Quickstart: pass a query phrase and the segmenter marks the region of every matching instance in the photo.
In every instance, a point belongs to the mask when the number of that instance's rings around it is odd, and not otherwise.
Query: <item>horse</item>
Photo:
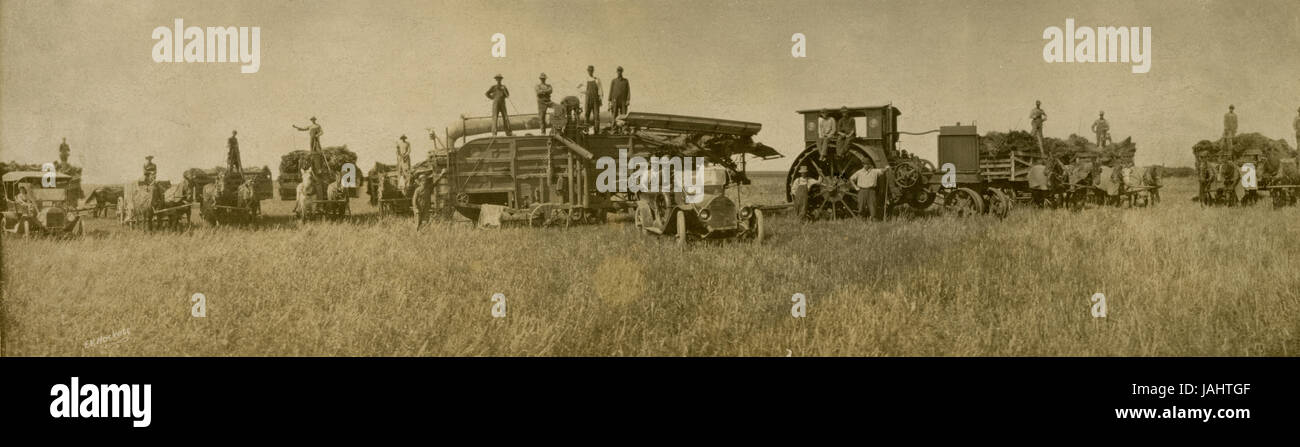
[[[91,213],[93,217],[102,217],[107,216],[110,207],[117,207],[124,195],[124,188],[120,186],[101,186],[92,190],[83,203],[83,207],[94,203],[96,207]]]

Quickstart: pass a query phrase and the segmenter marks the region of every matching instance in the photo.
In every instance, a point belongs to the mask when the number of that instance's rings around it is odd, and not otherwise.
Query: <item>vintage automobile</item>
[[[761,244],[764,235],[762,207],[745,207],[738,210],[735,202],[726,196],[726,190],[730,177],[727,170],[716,166],[703,169],[697,172],[697,184],[682,192],[638,192],[635,220],[636,227],[647,233],[675,236],[680,244],[691,240],[738,238],[752,240]]]
[[[3,228],[6,232],[23,235],[66,236],[81,236],[84,231],[82,222],[78,213],[82,211],[69,205],[69,189],[73,183],[73,178],[67,175],[50,173],[55,176],[54,186],[44,187],[41,179],[47,174],[36,171],[17,171],[6,173],[1,180],[3,184],[5,204],[3,215]],[[27,205],[15,203],[14,200],[23,184],[28,188]]]

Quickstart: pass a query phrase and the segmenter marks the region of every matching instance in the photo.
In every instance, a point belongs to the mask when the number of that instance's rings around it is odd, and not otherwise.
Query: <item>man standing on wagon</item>
[[[590,65],[587,67],[588,77],[585,83],[579,85],[578,87],[585,97],[585,105],[584,118],[586,122],[592,124],[592,134],[598,133],[599,129],[599,123],[600,107],[602,103],[603,91],[600,79],[594,76],[594,66]]]
[[[410,145],[405,135],[401,135],[396,147],[397,157],[398,188],[403,192],[407,191],[408,186],[410,182],[411,165],[410,154]]]
[[[1099,117],[1092,125],[1092,129],[1096,136],[1096,143],[1099,150],[1105,148],[1107,144],[1112,142],[1109,132],[1109,125],[1104,116],[1104,111],[1099,111]]]
[[[1238,127],[1238,121],[1237,116],[1234,111],[1236,106],[1230,104],[1229,110],[1224,116],[1224,126],[1223,137],[1229,150],[1233,149],[1234,142]]]
[[[314,116],[310,118],[311,124],[305,127],[293,125],[294,128],[300,131],[308,131],[310,138],[310,151],[313,153],[320,153],[322,149],[320,141],[320,138],[323,133],[323,129],[317,122],[317,118]]]
[[[547,111],[552,102],[551,98],[553,91],[553,86],[546,83],[547,76],[544,72],[539,75],[540,83],[536,86],[535,90],[537,98],[538,113],[540,124],[541,134],[545,135],[547,131]]]
[[[623,77],[623,67],[619,66],[617,69],[617,76],[611,82],[611,89],[609,94],[610,110],[615,119],[618,117],[627,113],[630,102],[630,85],[628,79]]]
[[[147,162],[143,165],[144,177],[146,183],[153,183],[156,177],[157,166],[151,161],[155,158],[151,155],[145,157]]]
[[[228,140],[228,170],[242,175],[242,168],[237,137],[237,131],[232,131],[232,135]]]
[[[1041,108],[1041,101],[1036,99],[1036,106],[1031,112],[1030,116],[1032,127],[1032,135],[1035,137],[1039,147],[1041,155],[1046,156],[1043,144],[1043,125],[1046,119],[1047,119],[1045,111]]]

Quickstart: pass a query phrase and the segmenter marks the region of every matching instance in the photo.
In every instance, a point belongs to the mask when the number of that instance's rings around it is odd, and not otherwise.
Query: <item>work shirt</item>
[[[494,104],[504,104],[505,99],[509,97],[509,90],[502,84],[495,84],[489,88],[485,94],[488,99],[493,100]]]
[[[601,98],[604,96],[603,87],[599,78],[590,75],[585,84],[580,85],[579,87],[586,99],[588,104],[598,104],[601,102]]]
[[[1100,118],[1094,122],[1092,126],[1092,130],[1096,133],[1107,133],[1109,130],[1109,124],[1104,118]]]
[[[317,139],[323,134],[323,129],[319,124],[313,123],[304,128],[299,128],[299,130],[308,131],[310,137]]]
[[[630,101],[630,86],[627,78],[621,77],[615,77],[611,83],[611,89],[609,95],[610,102],[621,103],[626,103]]]
[[[69,145],[65,143],[61,143],[59,147],[59,153],[62,154],[66,154],[70,153],[70,149]],[[1298,126],[1300,126],[1300,121],[1298,121]],[[1297,128],[1300,129],[1300,127]]]
[[[1237,130],[1238,124],[1237,116],[1233,112],[1229,112],[1224,115],[1224,127],[1225,131],[1233,132],[1234,134]]]
[[[1048,189],[1048,178],[1045,165],[1040,164],[1036,164],[1030,167],[1028,178],[1028,182],[1031,189],[1042,190]]]
[[[836,127],[836,121],[834,118],[826,117],[824,118],[818,118],[818,136],[822,138],[828,138],[834,135]]]
[[[844,117],[839,119],[837,125],[839,134],[840,133],[851,135],[856,134],[856,128],[854,120],[850,117]]]
[[[863,168],[854,173],[849,179],[850,183],[857,187],[858,189],[875,188],[878,182],[878,179],[883,172],[883,169],[873,168],[869,169]]]
[[[410,146],[409,141],[403,140],[399,140],[397,147],[397,153],[399,161],[402,160],[406,160],[409,164]]]
[[[1036,126],[1040,126],[1046,119],[1046,113],[1041,108],[1035,107],[1031,112],[1030,116],[1032,123]]]
[[[797,190],[798,187],[810,187],[821,182],[817,179],[806,177],[797,177],[791,184],[792,190]]]
[[[539,83],[535,88],[536,94],[539,104],[549,104],[551,101],[551,97],[553,90],[553,86],[549,84],[543,83]]]
[[[144,172],[147,174],[152,173],[156,173],[156,165],[151,162],[147,162],[143,167]]]

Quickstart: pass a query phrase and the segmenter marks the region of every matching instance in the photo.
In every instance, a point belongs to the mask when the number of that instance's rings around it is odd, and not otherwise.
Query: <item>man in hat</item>
[[[1104,116],[1104,111],[1099,111],[1099,117],[1092,125],[1092,130],[1096,136],[1096,142],[1098,149],[1103,149],[1112,142],[1109,132],[1109,125]]]
[[[1032,127],[1032,135],[1035,137],[1040,149],[1040,152],[1044,151],[1043,146],[1043,124],[1047,119],[1045,111],[1041,107],[1041,101],[1036,99],[1036,106],[1031,112],[1030,116]]]
[[[409,184],[411,168],[410,153],[410,145],[404,133],[400,137],[396,146],[397,158],[398,188],[405,193]]]
[[[35,204],[31,199],[29,193],[30,185],[20,182],[18,192],[14,197],[12,201],[13,207],[12,209],[20,214],[30,216],[35,214]]]
[[[412,206],[416,220],[416,229],[418,230],[422,228],[432,213],[433,205],[433,194],[437,180],[433,179],[433,172],[422,171],[418,176],[417,181],[418,185],[412,195]]]
[[[294,128],[300,131],[306,131],[309,133],[310,141],[310,149],[312,153],[319,153],[322,149],[320,141],[320,138],[323,133],[323,129],[317,122],[317,118],[313,116],[310,119],[311,124],[305,127],[293,125]]]
[[[800,220],[807,220],[807,201],[810,188],[814,185],[819,184],[819,180],[810,177],[807,166],[801,165],[798,169],[798,176],[791,184],[792,193],[794,197],[794,205],[796,213]]]
[[[836,123],[835,119],[831,117],[829,109],[822,109],[819,115],[818,122],[818,131],[817,146],[818,152],[822,160],[826,160],[827,156],[828,140],[833,137],[836,131]]]
[[[231,172],[236,172],[242,174],[242,167],[237,136],[237,131],[232,131],[232,136],[228,138],[228,170]]]
[[[592,124],[593,134],[599,130],[599,115],[600,107],[604,94],[600,79],[594,76],[594,66],[587,66],[588,77],[586,81],[578,86],[581,95],[585,97],[584,107],[586,108],[584,117],[585,121]]]
[[[66,141],[66,137],[63,137],[62,142],[58,148],[60,161],[64,164],[67,164],[70,153],[70,148]]]
[[[551,103],[551,96],[553,92],[553,87],[547,83],[547,76],[544,72],[539,75],[540,82],[535,89],[537,98],[538,116],[540,121],[541,133],[545,136],[547,129],[547,111]]]
[[[485,94],[488,99],[492,100],[492,114],[493,124],[492,133],[494,137],[497,133],[498,129],[497,124],[497,117],[500,116],[507,136],[512,136],[511,128],[506,107],[506,100],[509,96],[508,88],[502,84],[503,77],[500,73],[495,76],[496,84],[490,87]]]
[[[852,141],[856,134],[856,127],[855,120],[850,116],[850,112],[846,105],[840,109],[840,116],[837,120],[837,133],[838,137],[835,158],[839,158],[849,153],[849,148]]]
[[[611,89],[609,94],[610,108],[611,113],[616,117],[626,114],[628,106],[630,103],[630,85],[627,79],[623,77],[623,67],[619,66],[617,69],[617,75],[611,82]]]
[[[143,165],[144,176],[146,183],[153,183],[156,177],[157,166],[151,161],[155,158],[151,155],[145,157],[147,162]]]
[[[1238,121],[1237,116],[1234,111],[1236,106],[1230,104],[1229,110],[1224,116],[1224,124],[1223,137],[1229,149],[1233,149],[1234,142],[1238,127]]]

